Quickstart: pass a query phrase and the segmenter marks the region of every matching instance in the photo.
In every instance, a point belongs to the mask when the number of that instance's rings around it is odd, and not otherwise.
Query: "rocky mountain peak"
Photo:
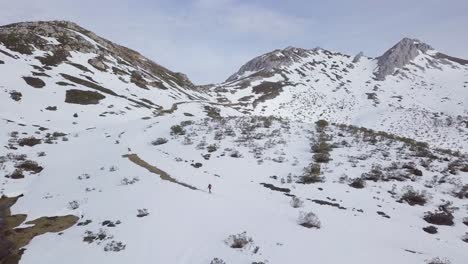
[[[249,73],[254,73],[262,71],[267,72],[272,70],[277,69],[283,66],[287,66],[297,61],[301,58],[307,57],[311,51],[309,50],[290,46],[282,50],[278,49],[273,51],[257,57],[251,60],[242,66],[236,73],[229,77],[226,81],[229,82],[237,80],[243,77]]]
[[[410,62],[420,54],[434,49],[429,45],[424,43],[416,39],[404,38],[381,56],[377,58],[378,65],[378,69],[375,74],[378,80],[384,80],[386,76],[390,75],[394,73],[395,69],[401,68]]]

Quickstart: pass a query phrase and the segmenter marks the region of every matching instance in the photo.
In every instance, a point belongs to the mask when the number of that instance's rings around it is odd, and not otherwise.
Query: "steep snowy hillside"
[[[243,66],[224,83],[214,86],[214,94],[219,102],[242,103],[244,112],[265,115],[276,115],[309,122],[324,119],[386,131],[428,142],[435,146],[468,151],[468,61],[456,58],[437,52],[428,45],[412,39],[403,39],[383,55],[375,59],[366,57],[360,54],[354,57],[317,48],[308,50],[290,47],[283,50],[277,50],[254,59]]]
[[[77,123],[81,127],[143,117],[171,108],[175,102],[197,100],[205,100],[204,95],[195,91],[194,86],[185,75],[168,70],[132,50],[118,45],[97,36],[93,33],[73,23],[61,21],[35,22],[13,24],[0,27],[0,93],[0,118],[38,124],[46,126],[45,122],[64,124]]]
[[[467,264],[468,230],[467,80],[468,66],[465,61],[436,52],[426,44],[406,39],[380,57],[373,59],[359,55],[354,58],[320,49],[308,50],[293,48],[275,51],[252,60],[222,84],[201,87],[194,85],[182,74],[173,72],[128,49],[104,39],[68,21],[22,23],[0,27],[0,195],[0,264],[113,263],[235,264],[333,263],[394,264]]]
[[[466,263],[468,212],[468,158],[432,150],[424,144],[386,134],[352,127],[327,125],[323,121],[316,125],[262,117],[198,118],[202,114],[191,105],[183,105],[179,110],[195,117],[172,114],[149,120],[134,120],[121,127],[103,126],[66,135],[57,135],[57,139],[30,147],[21,145],[21,138],[34,135],[36,128],[8,123],[2,125],[11,135],[1,140],[12,145],[1,157],[2,179],[2,193],[10,197],[20,195],[7,219],[6,240],[17,243],[22,233],[34,239],[18,246],[26,246],[20,263],[109,263],[150,262],[173,263],[328,263],[420,263],[437,258],[446,258],[456,264]],[[45,225],[33,225],[23,222],[41,218]],[[18,244],[12,244],[12,253],[17,251]],[[208,183],[213,186],[211,195],[207,189]],[[215,257],[226,262],[214,262]],[[11,259],[22,254],[15,253]]]

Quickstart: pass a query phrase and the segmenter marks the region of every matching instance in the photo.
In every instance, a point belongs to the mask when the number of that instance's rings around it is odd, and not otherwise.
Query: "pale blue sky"
[[[274,49],[295,46],[305,48],[320,47],[353,55],[362,50],[367,56],[379,56],[403,37],[412,37],[417,38],[448,54],[468,59],[468,0],[330,0],[326,1],[298,0],[280,1],[250,0],[91,0],[16,0],[1,4],[0,15],[0,24],[5,24],[23,21],[60,19],[73,21],[92,31],[117,43],[134,49],[158,63],[172,70],[186,73],[196,84],[202,84],[222,81],[234,72],[244,63],[254,57]]]

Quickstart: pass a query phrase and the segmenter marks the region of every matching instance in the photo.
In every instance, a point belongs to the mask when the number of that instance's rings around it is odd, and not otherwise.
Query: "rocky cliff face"
[[[377,59],[378,66],[378,70],[375,74],[378,80],[384,80],[386,76],[390,75],[394,73],[395,69],[403,67],[409,63],[419,55],[425,53],[430,50],[433,50],[433,48],[427,44],[423,43],[416,39],[404,38],[389,50]]]
[[[292,47],[289,47],[282,50],[276,50],[271,52],[255,58],[248,62],[244,65],[234,74],[227,79],[226,82],[231,82],[242,78],[254,73],[262,72],[266,73],[274,69],[278,69],[284,66],[288,66],[297,61],[301,58],[307,57],[312,51],[304,49]]]

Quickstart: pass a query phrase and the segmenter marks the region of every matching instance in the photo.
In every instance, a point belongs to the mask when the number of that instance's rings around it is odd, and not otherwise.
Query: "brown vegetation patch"
[[[129,154],[127,155],[123,155],[124,158],[127,158],[132,162],[146,169],[152,173],[157,174],[159,175],[161,179],[175,183],[192,190],[198,190],[197,188],[188,184],[179,181],[172,177],[166,172],[150,164],[143,160],[136,154]]]
[[[19,197],[11,197],[2,196],[0,199],[0,218],[5,220],[0,223],[0,263],[9,264],[19,264],[22,255],[26,249],[24,247],[28,245],[34,237],[50,232],[55,233],[61,232],[73,226],[80,219],[77,217],[72,215],[49,217],[43,217],[24,223],[32,226],[24,228],[16,228],[26,220],[27,216],[23,214],[11,215],[10,209],[16,202]]]
[[[29,160],[25,160],[16,165],[15,164],[15,168],[20,169],[24,171],[28,171],[34,174],[41,172],[43,169],[43,167],[39,165],[38,164],[37,162]]]
[[[34,77],[23,77],[23,78],[27,84],[35,88],[43,88],[45,86],[45,82],[38,78]]]
[[[37,145],[37,144],[41,144],[41,139],[40,139],[33,137],[29,137],[27,138],[23,138],[18,140],[18,144],[21,146],[27,146],[31,147]]]
[[[67,103],[84,105],[97,104],[103,99],[105,98],[105,96],[97,92],[91,91],[86,91],[74,89],[72,89],[66,91],[66,95],[65,102]]]

